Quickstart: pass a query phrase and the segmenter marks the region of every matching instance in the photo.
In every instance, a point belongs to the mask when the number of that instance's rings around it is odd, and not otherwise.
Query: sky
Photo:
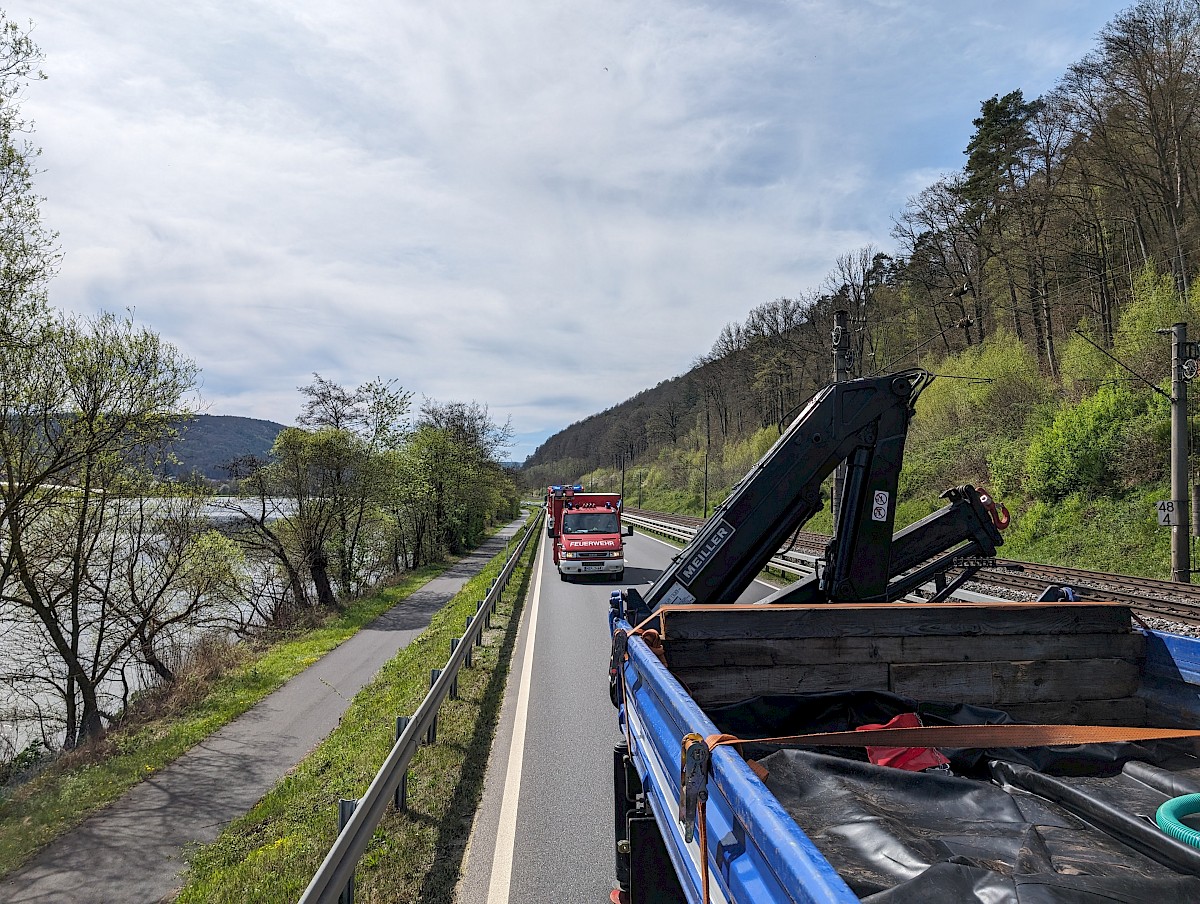
[[[1094,47],[1098,31],[1129,3],[1103,0],[605,0],[189,0],[0,0],[8,20],[32,25],[48,79],[30,84],[21,103],[42,152],[36,185],[46,226],[58,232],[64,260],[50,288],[53,306],[79,314],[128,310],[199,365],[201,411],[293,423],[312,374],[352,387],[382,376],[423,400],[479,402],[514,431],[508,460],[521,461],[552,433],[688,370],[726,325],[761,303],[816,291],[842,255],[870,245],[889,252],[893,220],[923,187],[959,168],[982,100],[1020,88],[1029,99],[1051,90],[1067,68]]]

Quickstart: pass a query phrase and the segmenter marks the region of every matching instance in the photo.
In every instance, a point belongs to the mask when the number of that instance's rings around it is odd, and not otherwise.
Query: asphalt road
[[[183,852],[189,844],[211,842],[225,825],[246,811],[335,727],[352,698],[380,668],[424,629],[432,617],[522,526],[517,520],[476,550],[222,729],[41,852],[34,860],[0,884],[0,902],[52,904],[149,904],[174,897],[184,867]]]
[[[456,898],[457,904],[606,904],[613,886],[614,866],[612,831],[612,749],[622,739],[608,692],[608,597],[612,590],[635,585],[645,590],[679,550],[648,536],[637,533],[626,542],[626,573],[623,582],[562,583],[551,561],[549,545],[544,536],[539,554],[541,567],[526,607],[486,780],[483,803],[477,816]],[[741,596],[742,603],[762,599],[775,588],[756,583]]]

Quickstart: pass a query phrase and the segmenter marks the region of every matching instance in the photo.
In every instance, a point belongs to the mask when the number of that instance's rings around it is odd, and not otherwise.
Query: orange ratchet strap
[[[1190,738],[1200,737],[1200,730],[1196,730],[1076,725],[1002,723],[995,724],[948,725],[817,733],[804,735],[754,739],[741,739],[728,735],[712,735],[706,740],[712,747],[744,743],[789,744],[796,746],[881,746],[963,748],[1052,746]]]

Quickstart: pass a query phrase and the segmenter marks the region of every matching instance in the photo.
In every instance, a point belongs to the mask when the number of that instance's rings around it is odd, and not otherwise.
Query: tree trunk
[[[1014,281],[1011,276],[1009,272],[1007,280],[1014,333],[1017,338],[1023,340],[1023,333],[1019,313],[1020,310],[1017,289]]]
[[[139,652],[143,661],[147,664],[164,683],[171,684],[175,682],[176,675],[162,660],[158,655],[152,639],[145,634],[144,630],[139,630],[137,636],[139,643]]]
[[[1034,340],[1039,361],[1042,362],[1046,353],[1046,338],[1044,332],[1037,287],[1033,279],[1034,274],[1030,273],[1029,300],[1029,310],[1034,331]]]
[[[65,728],[64,749],[71,750],[76,746],[78,719],[75,690],[75,680],[73,674],[67,677],[65,692]]]
[[[89,679],[84,678],[76,681],[83,704],[73,746],[77,746],[100,736],[103,731],[103,725],[99,708],[97,690],[93,683]]]
[[[1054,333],[1051,322],[1051,310],[1048,297],[1044,292],[1041,299],[1044,323],[1043,332],[1044,351],[1049,375],[1057,379],[1058,373]]]
[[[283,569],[292,598],[294,607],[300,609],[308,606],[308,593],[300,573],[294,566],[281,546],[271,546],[271,553]]]
[[[310,573],[316,588],[318,605],[330,609],[337,609],[337,603],[328,574],[328,560],[323,550],[317,550],[310,558]]]

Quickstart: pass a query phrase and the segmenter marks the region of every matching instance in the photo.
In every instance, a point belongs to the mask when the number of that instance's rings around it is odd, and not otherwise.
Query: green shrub
[[[999,439],[989,451],[987,463],[991,480],[989,488],[999,500],[1014,498],[1020,494],[1025,481],[1024,464],[1028,446],[1027,442],[1019,438],[1005,437]]]
[[[936,494],[953,485],[967,483],[997,488],[993,465],[1003,466],[1002,481],[1010,485],[1016,479],[1010,457],[1024,457],[1022,436],[1054,397],[1052,384],[1040,375],[1036,359],[1018,338],[1002,330],[981,344],[945,359],[930,368],[939,376],[919,399],[906,447],[905,468],[901,484],[901,495]]]
[[[1178,322],[1188,323],[1190,336],[1195,339],[1200,322],[1193,312],[1200,287],[1194,288],[1192,303],[1180,296],[1176,290],[1173,277],[1168,273],[1160,276],[1150,264],[1135,276],[1133,296],[1124,306],[1114,333],[1112,355],[1127,367],[1152,382],[1158,382],[1169,375],[1170,337],[1155,332]],[[1112,363],[1109,374],[1119,378],[1127,378],[1130,374],[1118,364]]]
[[[1145,485],[1127,494],[1094,498],[1078,492],[1055,502],[1038,502],[1013,513],[1012,524],[1004,534],[1004,545],[1000,555],[1024,561],[1064,564],[1082,568],[1169,579],[1170,531],[1158,525],[1154,502],[1169,496],[1167,484]]]
[[[1064,387],[1076,400],[1092,392],[1109,378],[1114,366],[1114,361],[1097,347],[1104,344],[1089,320],[1085,318],[1078,325],[1075,333],[1060,343],[1059,374]]]
[[[1041,500],[1057,500],[1078,492],[1093,494],[1112,491],[1119,486],[1129,437],[1138,433],[1136,426],[1147,408],[1145,397],[1118,386],[1108,385],[1077,403],[1063,406],[1050,424],[1033,438],[1025,458],[1026,488],[1028,495]]]

